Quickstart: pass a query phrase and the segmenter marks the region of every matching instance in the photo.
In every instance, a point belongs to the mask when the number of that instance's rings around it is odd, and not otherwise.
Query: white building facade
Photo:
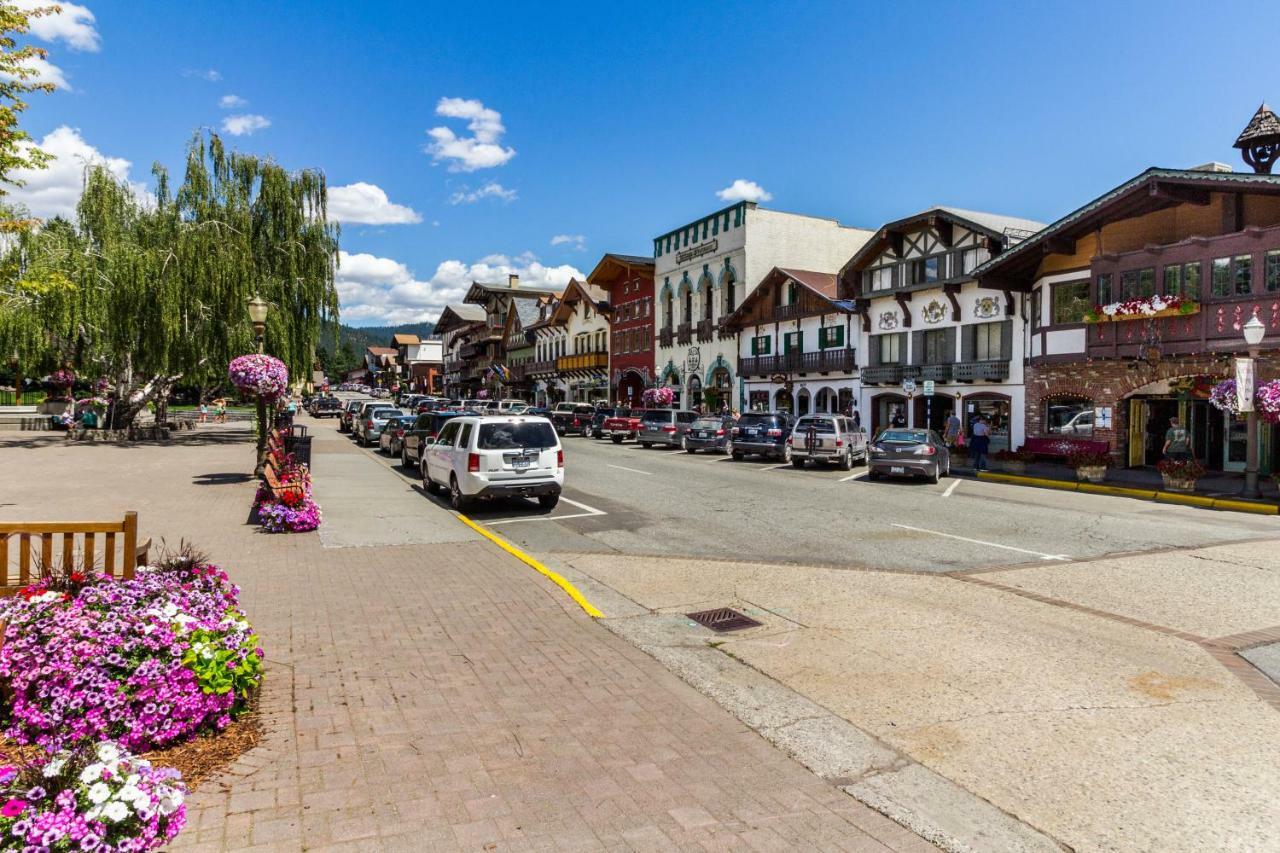
[[[735,333],[724,328],[721,321],[735,310],[763,277],[776,266],[820,271],[837,269],[869,239],[871,231],[843,226],[838,221],[763,209],[751,202],[739,202],[654,239],[656,307],[654,368],[657,383],[670,386],[677,395],[677,406],[689,408],[702,405],[712,409],[727,405],[738,410],[746,406],[746,389],[736,367],[740,347]]]
[[[991,426],[991,451],[1019,448],[1024,440],[1024,383],[1026,304],[1021,294],[981,287],[971,272],[1008,246],[1042,228],[1039,222],[940,206],[884,226],[840,272],[841,296],[856,296],[861,320],[861,385],[859,406],[864,424],[873,431],[891,426],[928,427],[942,432],[950,415],[957,412],[967,433],[979,415]]]

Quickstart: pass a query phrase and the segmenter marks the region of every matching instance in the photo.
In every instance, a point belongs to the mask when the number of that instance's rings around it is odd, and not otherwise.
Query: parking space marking
[[[930,530],[896,523],[890,525],[899,528],[986,546],[1037,556],[1046,560],[1066,561],[1072,559],[1066,555],[1055,555],[982,540],[973,539],[943,532]]]
[[[572,519],[607,515],[607,512],[561,496],[560,501],[576,507],[584,511],[578,513],[556,516],[534,516],[499,519],[484,521],[476,522],[486,526],[504,525],[513,523],[559,521]]]
[[[941,495],[945,498],[950,496],[960,484],[961,480],[955,478],[953,481]]]
[[[865,469],[854,474],[839,479],[838,482],[845,482],[861,478],[866,477],[869,471]]]
[[[785,468],[789,468],[793,467],[791,463],[782,463],[784,464],[779,464],[765,467],[757,469],[757,471],[768,471],[780,469]]]
[[[724,454],[713,458],[700,460],[705,463],[730,461],[733,457],[728,454]]]
[[[652,472],[648,472],[623,466],[606,463],[606,467],[617,469],[639,474],[648,475],[652,475]]]

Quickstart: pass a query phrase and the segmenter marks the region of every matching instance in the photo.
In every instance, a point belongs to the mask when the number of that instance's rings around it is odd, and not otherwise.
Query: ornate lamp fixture
[[[1258,174],[1270,174],[1274,164],[1280,157],[1280,118],[1263,102],[1233,145],[1242,152],[1242,159]]]

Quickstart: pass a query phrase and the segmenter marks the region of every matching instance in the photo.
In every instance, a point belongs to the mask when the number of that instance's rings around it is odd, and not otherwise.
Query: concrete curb
[[[1280,514],[1280,505],[1227,498],[1216,498],[1199,495],[1080,482],[981,471],[976,473],[976,478],[985,481],[1105,495],[1125,497],[1218,510],[1270,515]]]

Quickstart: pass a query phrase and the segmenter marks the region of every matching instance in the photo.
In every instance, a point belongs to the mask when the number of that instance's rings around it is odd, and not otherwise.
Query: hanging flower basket
[[[642,403],[647,407],[669,407],[674,401],[675,396],[673,391],[670,387],[662,386],[662,387],[647,389],[642,393]]]
[[[1085,322],[1094,323],[1148,319],[1154,319],[1164,317],[1192,315],[1199,312],[1200,306],[1198,302],[1174,296],[1157,296],[1126,300],[1093,307],[1085,315]]]
[[[1211,404],[1216,408],[1231,415],[1235,415],[1239,413],[1236,384],[1235,379],[1226,379],[1214,385],[1210,392],[1209,399]]]
[[[246,395],[259,396],[266,400],[273,400],[279,397],[286,391],[288,384],[288,370],[282,361],[271,356],[260,354],[249,354],[232,359],[228,369],[229,378],[235,387]]]
[[[1259,384],[1255,391],[1255,405],[1261,416],[1274,423],[1280,423],[1280,378]]]

